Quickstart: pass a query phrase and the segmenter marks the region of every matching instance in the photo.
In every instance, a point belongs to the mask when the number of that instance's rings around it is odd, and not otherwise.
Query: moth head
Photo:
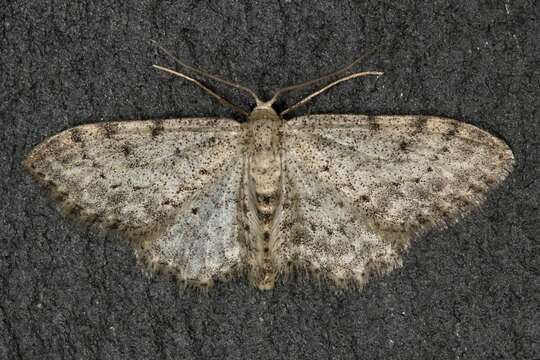
[[[259,119],[266,118],[275,119],[279,119],[280,117],[276,111],[272,106],[273,105],[273,101],[264,102],[258,101],[257,100],[257,105],[255,107],[252,111],[249,117],[251,119]]]

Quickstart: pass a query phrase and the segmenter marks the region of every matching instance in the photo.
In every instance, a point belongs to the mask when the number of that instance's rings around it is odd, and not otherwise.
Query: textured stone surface
[[[2,161],[0,199],[0,358],[196,358],[419,358],[537,358],[540,353],[538,318],[539,289],[538,209],[540,168],[538,99],[540,95],[539,66],[540,7],[531,1],[436,3],[425,5],[418,2],[345,2],[338,6],[322,0],[307,4],[295,1],[264,2],[93,2],[87,5],[59,1],[1,2],[0,71],[0,154]],[[362,292],[339,292],[324,284],[297,278],[278,285],[274,291],[261,293],[243,282],[222,283],[206,296],[183,290],[164,277],[149,277],[142,273],[128,244],[113,236],[104,236],[80,227],[56,212],[42,190],[23,172],[20,163],[31,148],[49,136],[76,125],[100,121],[197,116],[232,116],[228,111],[191,84],[161,75],[149,67],[154,63],[170,63],[144,42],[152,37],[188,61],[239,82],[265,95],[284,85],[296,83],[345,65],[365,49],[375,51],[361,68],[383,70],[386,74],[376,82],[359,80],[342,85],[293,114],[329,113],[438,115],[466,121],[504,139],[514,152],[516,165],[508,180],[489,196],[484,206],[447,230],[429,233],[416,242],[404,259],[404,268],[367,285]],[[220,86],[215,88],[246,109],[251,100]]]

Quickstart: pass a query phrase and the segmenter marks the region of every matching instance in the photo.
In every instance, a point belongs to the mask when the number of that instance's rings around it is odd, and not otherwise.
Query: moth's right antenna
[[[351,63],[344,67],[335,71],[322,76],[318,78],[314,79],[298,84],[286,87],[278,90],[274,94],[270,102],[273,103],[276,101],[278,97],[284,93],[302,88],[317,82],[328,79],[345,72],[364,59],[373,52],[369,51],[355,60]]]
[[[383,75],[383,72],[373,71],[368,71],[366,72],[362,72],[354,73],[348,76],[339,79],[329,84],[317,91],[304,98],[298,102],[280,113],[281,116],[304,104],[316,96],[320,95],[320,94],[334,86],[342,82],[347,81],[359,77],[365,76],[374,75],[378,76]]]
[[[180,65],[198,74],[217,81],[243,91],[247,93],[254,98],[255,102],[258,104],[262,103],[258,96],[250,89],[244,86],[230,81],[220,77],[216,75],[211,74],[208,72],[194,67],[185,63],[169,51],[153,40],[150,40],[150,43],[158,48]]]

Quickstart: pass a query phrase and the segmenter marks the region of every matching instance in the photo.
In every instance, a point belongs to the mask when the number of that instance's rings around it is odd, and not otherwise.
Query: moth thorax
[[[256,206],[259,213],[265,217],[272,216],[279,201],[279,192],[281,180],[281,166],[279,156],[272,156],[275,154],[263,152],[255,155],[252,157],[250,170],[253,188],[255,194]]]
[[[281,180],[281,159],[279,149],[279,130],[282,120],[272,108],[258,107],[250,115],[249,120],[251,131],[250,168],[249,168],[252,186],[252,190],[255,195],[256,207],[263,221],[271,218],[279,201],[279,192]]]

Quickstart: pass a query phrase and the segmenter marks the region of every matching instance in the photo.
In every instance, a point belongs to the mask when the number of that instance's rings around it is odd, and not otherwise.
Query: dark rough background
[[[312,1],[121,1],[1,1],[0,6],[0,119],[2,123],[0,181],[0,359],[257,359],[356,359],[536,359],[540,358],[539,193],[540,5],[535,1],[436,1],[432,2],[396,1]],[[75,125],[97,121],[199,116],[231,116],[230,112],[189,83],[160,74],[149,67],[154,63],[171,64],[144,42],[152,37],[190,62],[236,80],[267,96],[273,89],[319,75],[347,63],[367,49],[375,51],[360,69],[384,69],[384,77],[353,81],[335,89],[295,113],[437,114],[470,122],[507,140],[518,160],[514,172],[502,187],[492,193],[485,205],[450,228],[431,233],[416,242],[404,260],[404,267],[366,286],[362,292],[343,292],[305,280],[281,282],[274,291],[260,292],[240,280],[218,285],[206,296],[180,289],[169,279],[144,275],[127,242],[80,228],[55,211],[41,189],[21,170],[20,161],[32,147],[51,135]],[[233,91],[216,86],[237,103],[249,108],[251,101]]]

